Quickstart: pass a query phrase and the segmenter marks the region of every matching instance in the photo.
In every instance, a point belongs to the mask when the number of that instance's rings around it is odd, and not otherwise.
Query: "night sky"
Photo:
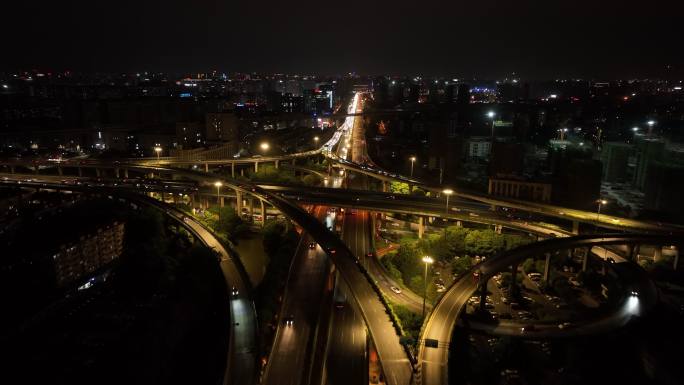
[[[3,52],[0,68],[7,70],[38,68],[42,69],[84,71],[129,71],[152,70],[181,72],[205,70],[337,74],[353,71],[364,74],[438,75],[476,77],[502,77],[515,72],[524,78],[585,77],[621,78],[650,76],[671,78],[684,76],[684,27],[681,23],[684,5],[678,0],[651,0],[632,5],[637,1],[591,0],[511,0],[435,1],[373,0],[337,2],[305,0],[301,1],[131,0],[73,0],[27,1],[4,1],[0,29]]]

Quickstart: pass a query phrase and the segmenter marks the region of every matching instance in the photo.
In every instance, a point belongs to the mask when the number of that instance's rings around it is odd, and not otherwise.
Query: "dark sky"
[[[682,0],[660,0],[638,1],[592,0],[480,0],[466,1],[406,0],[290,1],[228,0],[85,0],[11,1],[2,3],[26,3],[18,5],[3,4],[0,29],[3,52],[0,67],[5,69],[32,68],[83,71],[133,71],[142,70],[193,71],[215,69],[227,71],[310,72],[336,74],[345,72],[499,77],[515,72],[526,78],[572,76],[609,78],[658,76],[669,77],[684,75],[684,33]]]

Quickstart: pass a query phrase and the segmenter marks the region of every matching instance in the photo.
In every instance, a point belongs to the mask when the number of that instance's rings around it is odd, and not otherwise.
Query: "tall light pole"
[[[446,196],[446,214],[450,213],[449,212],[449,197],[455,192],[451,189],[447,189],[449,188],[445,189],[441,192]]]
[[[414,164],[416,160],[416,158],[415,156],[411,156],[410,158],[411,164],[410,174],[411,178],[413,178]]]
[[[494,111],[490,111],[487,113],[487,117],[491,120],[491,137],[492,143],[494,140],[494,119],[495,115],[496,115]]]
[[[155,145],[154,150],[157,156],[157,157],[158,162],[160,158],[160,154],[162,151],[162,147],[158,146],[156,146]]]
[[[424,278],[424,294],[423,299],[422,314],[422,318],[426,317],[425,316],[426,297],[427,295],[427,277],[428,265],[433,263],[434,262],[433,258],[432,258],[428,256],[424,256],[421,260],[425,263]]]
[[[650,120],[646,122],[649,127],[648,136],[650,137],[652,135],[652,131],[654,126],[656,122],[654,120]]]
[[[319,141],[320,140],[318,136],[314,136],[313,140],[314,140],[315,145],[317,146]]]
[[[608,203],[607,200],[603,199],[599,199],[596,201],[598,205],[597,211],[597,215],[596,220],[597,224],[596,226],[598,230],[598,226],[600,219],[600,214],[602,206]]]
[[[221,217],[221,213],[220,208],[221,210],[220,203],[220,189],[222,185],[223,184],[219,181],[218,181],[214,183],[214,185],[217,189],[217,195],[218,219],[220,223]]]

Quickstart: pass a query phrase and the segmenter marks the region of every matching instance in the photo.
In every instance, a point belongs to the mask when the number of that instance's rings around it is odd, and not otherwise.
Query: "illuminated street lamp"
[[[491,118],[491,133],[492,143],[494,140],[494,118],[496,114],[495,112],[490,110],[490,111],[487,112],[487,116],[490,120]]]
[[[441,192],[446,196],[446,212],[448,215],[449,211],[449,196],[453,194],[455,192],[451,189],[445,189]]]
[[[268,142],[262,142],[260,145],[261,150],[265,152],[269,150],[270,146]]]
[[[649,120],[648,122],[647,120],[647,125],[649,126],[649,130],[648,135],[651,136],[653,128],[653,126],[657,123],[653,120]]]
[[[313,141],[314,139],[315,144],[317,145],[319,141],[319,137],[318,136],[314,136]]]
[[[423,319],[425,316],[426,297],[427,295],[427,277],[428,265],[432,264],[434,261],[434,259],[428,256],[424,256],[421,260],[425,263],[424,282],[424,293],[423,300],[422,313]]]
[[[157,156],[157,157],[158,162],[160,158],[160,154],[162,151],[162,147],[158,146],[157,146],[153,148],[155,149],[154,150]]]
[[[220,202],[220,189],[222,185],[223,184],[219,181],[215,181],[214,185],[217,189],[217,199],[218,215],[219,223],[221,219]]]
[[[595,202],[598,204],[597,212],[597,216],[596,220],[597,222],[597,226],[600,219],[600,214],[602,206],[607,204],[608,203],[607,200],[603,199],[599,199]]]
[[[412,179],[413,176],[414,164],[416,160],[416,158],[415,156],[411,156],[410,158],[411,164],[411,170],[410,175]]]

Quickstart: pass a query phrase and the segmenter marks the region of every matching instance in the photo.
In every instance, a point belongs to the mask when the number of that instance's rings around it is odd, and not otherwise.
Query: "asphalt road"
[[[328,259],[322,249],[316,245],[315,249],[310,249],[309,245],[312,240],[304,234],[295,255],[289,276],[282,306],[282,317],[278,326],[271,356],[267,365],[262,383],[272,385],[293,385],[306,384],[309,376],[311,348],[309,344],[313,341],[319,312],[322,306]],[[319,219],[325,211],[323,207],[316,207],[313,214]],[[291,316],[294,324],[289,325],[285,322]]]

